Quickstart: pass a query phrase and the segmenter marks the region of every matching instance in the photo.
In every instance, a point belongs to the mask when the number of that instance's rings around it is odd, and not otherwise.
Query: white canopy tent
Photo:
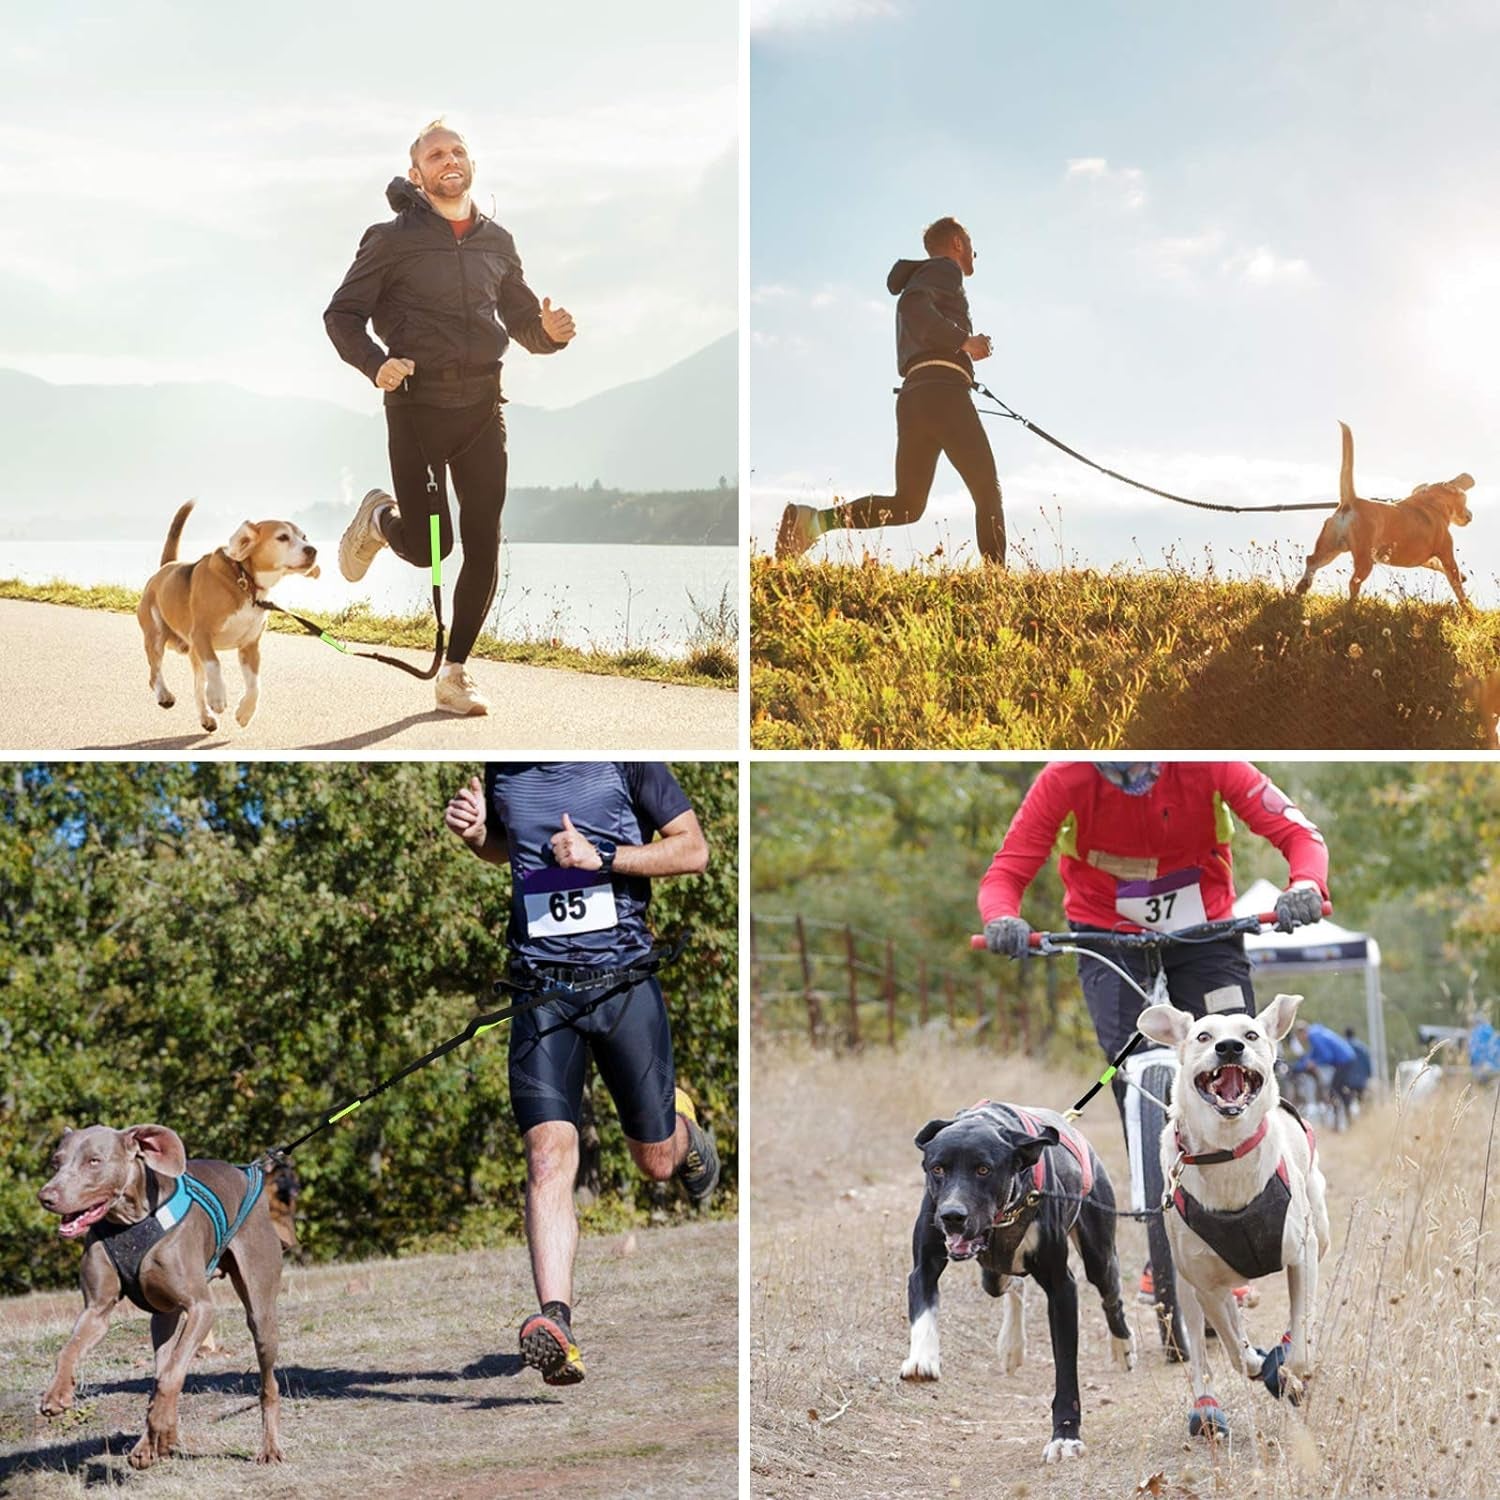
[[[1245,937],[1246,952],[1253,966],[1269,975],[1288,973],[1363,971],[1365,978],[1368,1038],[1375,1080],[1382,1089],[1388,1081],[1387,1050],[1380,985],[1381,950],[1376,939],[1370,935],[1351,931],[1326,918],[1287,934],[1272,930]],[[1238,916],[1270,912],[1281,890],[1268,881],[1259,879],[1236,899],[1233,912]]]

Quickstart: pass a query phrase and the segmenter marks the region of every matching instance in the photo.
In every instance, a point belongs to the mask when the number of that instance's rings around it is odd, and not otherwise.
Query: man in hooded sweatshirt
[[[897,260],[888,277],[888,290],[898,297],[896,312],[897,362],[903,382],[897,397],[896,494],[870,495],[823,509],[792,503],[783,512],[776,540],[777,557],[802,555],[826,532],[841,528],[864,529],[916,522],[925,510],[940,454],[946,454],[968,489],[974,504],[979,552],[988,563],[1004,566],[1005,530],[1000,486],[992,450],[970,395],[974,385],[974,363],[993,352],[989,336],[974,333],[962,281],[974,271],[975,252],[969,233],[954,217],[944,217],[929,225],[923,236],[926,260]]]
[[[385,195],[397,218],[366,230],[354,262],[324,313],[325,327],[339,354],[383,391],[394,496],[380,489],[368,491],[340,541],[339,560],[343,576],[356,582],[385,545],[416,568],[430,567],[430,517],[439,516],[441,556],[449,555],[455,539],[447,501],[446,472],[452,472],[463,560],[453,597],[453,622],[435,689],[438,709],[462,715],[486,714],[490,708],[466,668],[467,657],[493,601],[499,570],[500,519],[506,491],[507,457],[500,379],[501,361],[512,338],[533,354],[550,354],[565,347],[576,334],[572,316],[531,293],[511,234],[475,208],[470,197],[474,168],[464,138],[440,119],[425,125],[411,146],[408,176],[392,180]],[[366,330],[371,322],[384,348]]]

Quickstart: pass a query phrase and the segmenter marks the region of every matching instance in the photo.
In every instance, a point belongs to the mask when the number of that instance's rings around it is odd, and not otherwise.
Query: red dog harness
[[[1055,1126],[1062,1145],[1078,1160],[1081,1174],[1081,1196],[1087,1196],[1093,1187],[1093,1169],[1088,1145],[1065,1124]],[[1019,1106],[999,1103],[984,1098],[974,1105],[973,1109],[988,1108],[1002,1111],[1014,1117],[1022,1133],[1033,1138],[1039,1137],[1047,1123]],[[1045,1188],[1047,1177],[1047,1155],[1045,1149],[1032,1168],[1033,1185],[1039,1192]]]

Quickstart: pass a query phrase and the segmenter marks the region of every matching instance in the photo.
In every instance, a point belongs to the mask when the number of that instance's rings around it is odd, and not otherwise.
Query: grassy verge
[[[735,640],[704,632],[683,658],[669,658],[644,648],[613,652],[579,648],[547,640],[506,640],[482,632],[470,655],[481,659],[691,685],[732,688],[738,670]],[[316,615],[318,623],[345,642],[431,651],[433,639],[432,619],[426,611],[401,616],[377,615],[358,602],[328,616]],[[15,579],[0,579],[0,599],[20,599],[75,607],[134,614],[140,591],[117,585],[80,586],[57,580],[38,585]],[[287,617],[273,614],[268,621],[270,631],[303,634],[301,627]]]
[[[758,748],[987,748],[1404,749],[1477,748],[1485,743],[1474,683],[1500,667],[1500,612],[1462,613],[1449,604],[1291,595],[1279,587],[1178,572],[1014,571],[892,567],[881,563],[778,563],[762,556],[751,563],[752,743]]]

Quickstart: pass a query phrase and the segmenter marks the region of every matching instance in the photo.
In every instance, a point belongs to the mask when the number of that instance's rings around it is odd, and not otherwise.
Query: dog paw
[[[1080,1439],[1053,1438],[1043,1449],[1043,1464],[1051,1464],[1069,1458],[1081,1456],[1086,1452],[1085,1443]]]
[[[936,1381],[940,1379],[940,1362],[936,1357],[930,1358],[909,1357],[902,1365],[900,1375],[902,1380],[919,1382],[926,1381]]]
[[[1188,1430],[1191,1437],[1206,1436],[1211,1439],[1228,1436],[1229,1426],[1226,1418],[1216,1399],[1210,1395],[1198,1399],[1190,1411],[1188,1419]]]
[[[1116,1366],[1129,1371],[1134,1369],[1136,1362],[1136,1349],[1133,1333],[1123,1338],[1111,1338],[1111,1353],[1113,1362]]]
[[[235,717],[238,724],[243,728],[248,727],[255,715],[257,707],[257,700],[241,700],[236,712]]]
[[[217,688],[210,686],[205,693],[205,699],[208,709],[215,714],[221,714],[226,711],[228,702],[227,694],[221,686]]]
[[[259,1451],[254,1462],[258,1464],[282,1463],[284,1456],[281,1449],[276,1444],[268,1444]]]
[[[55,1391],[49,1389],[38,1401],[37,1410],[40,1415],[51,1418],[60,1415],[73,1406],[73,1393],[69,1391]]]
[[[163,687],[157,690],[155,697],[158,705],[164,709],[171,709],[176,703],[175,696],[167,688]]]
[[[1000,1350],[1002,1366],[1006,1375],[1012,1375],[1020,1371],[1024,1363],[1024,1356],[1025,1352],[1023,1344],[1009,1345],[1002,1344]]]
[[[200,723],[205,732],[211,734],[216,732],[219,727],[219,720],[212,714],[206,712],[200,716]]]

